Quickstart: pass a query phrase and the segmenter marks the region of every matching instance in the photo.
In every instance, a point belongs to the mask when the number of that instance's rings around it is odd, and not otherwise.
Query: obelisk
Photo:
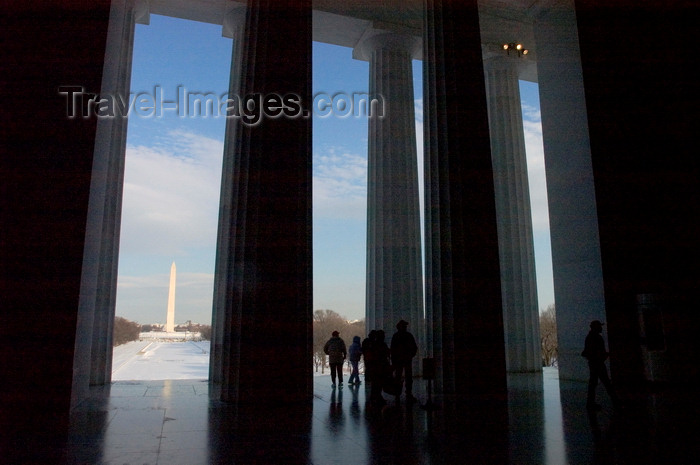
[[[176,267],[174,261],[171,266],[170,277],[168,300],[167,309],[167,313],[165,329],[166,332],[174,332],[174,321],[175,301],[176,279]]]

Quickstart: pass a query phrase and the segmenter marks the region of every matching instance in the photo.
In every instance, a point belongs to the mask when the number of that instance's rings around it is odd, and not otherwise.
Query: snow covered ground
[[[115,347],[113,352],[112,381],[149,380],[166,380],[185,379],[204,380],[208,379],[209,369],[210,341],[190,341],[182,342],[147,340],[134,341]],[[330,376],[329,367],[325,368],[323,374],[314,367],[313,376]],[[343,368],[344,376],[349,377],[350,373],[349,367],[346,363]]]
[[[142,380],[191,379],[208,379],[210,341],[165,342],[151,341],[134,341],[114,348],[112,371],[112,381]]]

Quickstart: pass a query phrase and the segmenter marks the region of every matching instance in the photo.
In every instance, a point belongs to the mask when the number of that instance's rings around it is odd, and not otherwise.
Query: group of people
[[[364,356],[365,368],[365,379],[370,385],[370,401],[377,404],[385,404],[382,391],[395,395],[398,402],[405,381],[407,402],[417,401],[412,392],[413,378],[412,361],[417,352],[417,345],[414,336],[407,330],[409,323],[401,319],[396,325],[397,331],[393,335],[389,347],[385,341],[385,332],[381,330],[371,330],[367,338],[360,342],[360,336],[354,336],[348,351],[338,331],[333,331],[332,336],[325,344],[324,351],[329,357],[332,385],[336,388],[336,378],[341,388],[343,383],[342,366],[348,355],[352,369],[348,385],[361,385],[359,374],[359,362]],[[604,341],[601,335],[603,323],[598,320],[590,322],[590,330],[586,338],[582,354],[588,361],[590,373],[587,394],[587,408],[593,411],[601,408],[595,401],[597,382],[601,381],[615,405],[618,401],[609,378],[605,362],[608,357]]]
[[[391,338],[390,347],[386,343],[384,330],[372,330],[366,338],[360,343],[360,336],[353,336],[353,342],[347,351],[338,331],[333,331],[332,336],[325,344],[324,351],[329,357],[332,385],[336,388],[336,379],[341,387],[343,383],[342,366],[349,354],[349,359],[352,369],[348,384],[353,385],[361,384],[359,376],[359,362],[364,356],[365,372],[365,380],[370,386],[370,402],[377,404],[385,404],[382,394],[382,389],[396,396],[397,402],[402,393],[404,382],[406,390],[406,401],[411,402],[417,401],[412,393],[413,379],[412,362],[418,349],[414,336],[407,330],[409,323],[401,319],[396,326],[397,330]]]

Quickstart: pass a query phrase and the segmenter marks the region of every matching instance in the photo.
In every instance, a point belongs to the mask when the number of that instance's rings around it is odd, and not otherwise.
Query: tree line
[[[327,362],[323,348],[327,340],[331,337],[331,333],[335,330],[340,331],[340,336],[349,348],[355,335],[360,336],[362,340],[366,335],[366,327],[364,319],[356,322],[351,322],[333,310],[326,309],[324,310],[315,310],[313,318],[313,362],[316,370],[324,374]],[[551,304],[539,314],[542,361],[543,366],[556,366],[558,357],[558,346],[555,304]]]
[[[141,325],[135,322],[126,319],[118,316],[115,319],[113,332],[114,334],[113,341],[113,345],[116,346],[139,339],[139,335],[141,331]]]
[[[327,358],[322,349],[333,331],[339,331],[340,336],[349,348],[354,336],[366,337],[366,327],[364,319],[352,322],[348,321],[345,317],[330,309],[319,309],[313,313],[313,361],[315,370],[324,373],[327,366]],[[551,304],[539,314],[541,349],[543,366],[555,366],[557,361],[558,348],[555,305]],[[135,322],[116,316],[114,327],[114,346],[116,346],[139,339],[139,335],[145,328]],[[211,340],[211,325],[191,325],[190,332],[200,332],[202,340]]]
[[[338,331],[348,349],[352,341],[354,336],[358,336],[363,340],[366,335],[365,319],[352,322],[348,321],[345,317],[332,310],[326,309],[322,310],[316,310],[313,315],[313,361],[315,370],[324,373],[327,366],[327,357],[323,350],[324,345],[330,338],[333,331]]]

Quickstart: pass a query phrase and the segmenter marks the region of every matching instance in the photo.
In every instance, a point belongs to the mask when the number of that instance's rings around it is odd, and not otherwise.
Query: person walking
[[[362,354],[362,350],[360,342],[361,340],[359,336],[354,336],[353,341],[348,350],[349,354],[349,358],[352,368],[352,370],[348,384],[351,385],[360,385],[361,383],[359,376],[359,362],[361,358]]]
[[[332,336],[326,343],[324,346],[324,353],[329,356],[329,364],[331,373],[332,387],[336,388],[336,376],[341,388],[343,383],[342,368],[345,359],[347,355],[346,346],[343,340],[339,336],[339,331],[333,331]]]
[[[405,381],[407,402],[413,402],[417,400],[412,393],[413,378],[412,369],[412,361],[417,352],[417,345],[414,337],[407,329],[409,324],[406,320],[401,320],[396,324],[397,331],[392,337],[390,349],[391,353],[391,360],[394,371],[395,382],[398,387],[398,391],[396,395],[398,401],[403,389],[402,374]]]
[[[603,323],[598,320],[593,320],[590,324],[590,330],[585,340],[584,349],[581,355],[588,359],[589,371],[589,377],[587,395],[587,409],[592,410],[598,410],[602,407],[595,402],[596,398],[596,390],[598,383],[598,379],[603,384],[615,406],[617,403],[617,398],[612,386],[605,363],[609,355],[605,347],[605,343],[602,336],[603,327]]]

